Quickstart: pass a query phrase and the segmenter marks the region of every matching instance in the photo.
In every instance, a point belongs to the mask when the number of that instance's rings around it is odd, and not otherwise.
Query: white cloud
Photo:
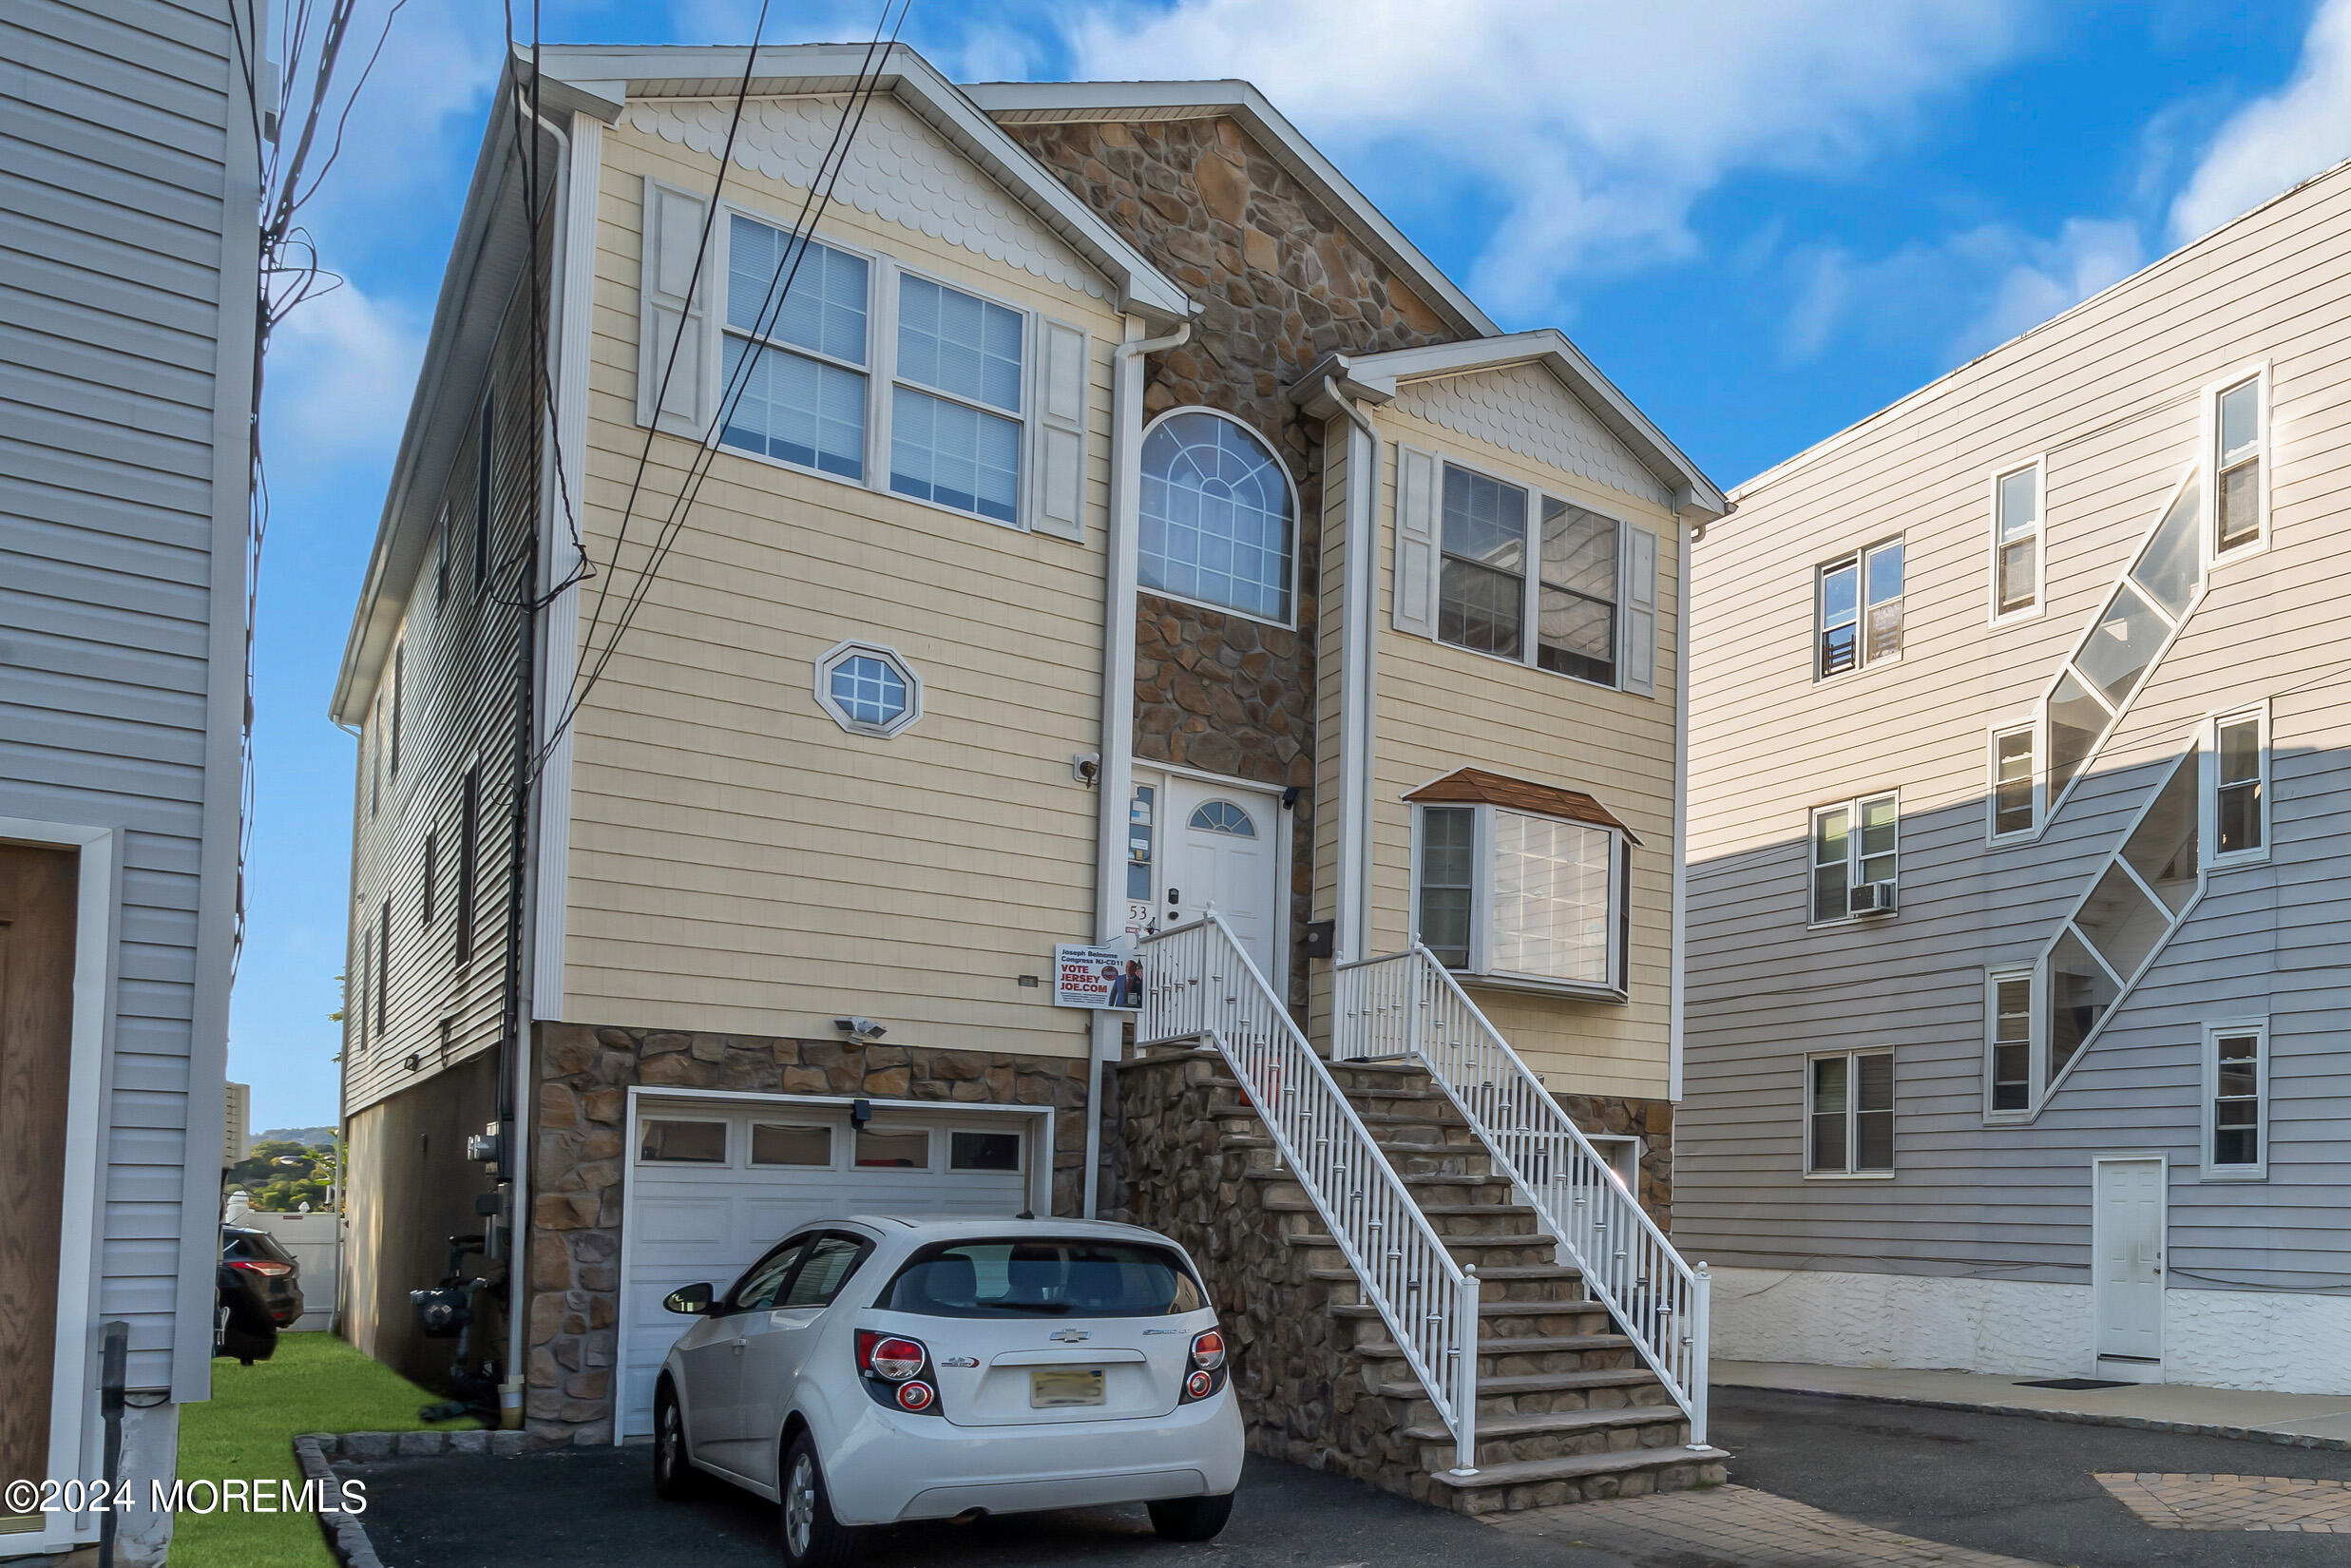
[[[1694,253],[1691,208],[1715,184],[1738,170],[1821,171],[1847,168],[1909,131],[1919,112],[2018,48],[2022,0],[1716,0],[1631,6],[1584,0],[1179,0],[1168,10],[1110,4],[1080,14],[1068,28],[1077,69],[1100,78],[1249,77],[1313,136],[1334,138],[1358,159],[1379,143],[1409,140],[1417,157],[1441,157],[1495,194],[1505,212],[1471,279],[1492,306],[1518,316],[1558,311],[1569,277],[1580,267],[1642,263]]]
[[[336,464],[355,458],[383,460],[395,449],[404,425],[423,349],[423,334],[404,311],[373,299],[348,283],[296,306],[273,332],[267,357],[263,405],[266,449],[274,474],[296,482],[321,477]]]
[[[1791,362],[1816,359],[1834,339],[1850,335],[1880,347],[1926,347],[1948,362],[1963,361],[2038,325],[2135,270],[2143,261],[2140,230],[2129,220],[2074,218],[2046,239],[2003,223],[1983,224],[1934,240],[1915,240],[1877,259],[1862,260],[1841,246],[1812,246],[1798,250],[1787,263],[1795,299],[1781,330],[1781,352]]]
[[[2297,72],[2284,87],[2241,108],[2221,126],[2187,185],[2171,204],[2170,224],[2173,239],[2183,242],[2211,230],[2351,154],[2351,0],[2324,0],[2311,22]]]

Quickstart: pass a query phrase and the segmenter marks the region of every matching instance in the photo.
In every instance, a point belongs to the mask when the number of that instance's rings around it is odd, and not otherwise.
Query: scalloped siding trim
[[[891,96],[872,99],[833,190],[833,198],[869,216],[879,218],[1098,299],[1109,299],[1108,285],[1074,249],[1029,216],[997,184]],[[846,98],[841,94],[757,101],[746,106],[732,159],[739,166],[806,190],[815,178]],[[627,126],[716,159],[725,144],[732,105],[715,102],[660,100],[633,103],[623,116]]]
[[[1518,365],[1408,382],[1397,388],[1396,408],[1444,428],[1661,506],[1671,506],[1672,495],[1550,373],[1536,365]]]

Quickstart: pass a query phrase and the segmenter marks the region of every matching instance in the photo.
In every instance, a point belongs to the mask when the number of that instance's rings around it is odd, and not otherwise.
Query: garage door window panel
[[[722,1121],[651,1119],[644,1122],[640,1131],[640,1158],[645,1162],[727,1164],[727,1124]]]
[[[853,1162],[858,1169],[927,1171],[930,1163],[928,1130],[867,1127],[856,1132]]]
[[[755,1167],[778,1167],[830,1169],[833,1163],[832,1131],[830,1127],[756,1123],[751,1129],[751,1164]]]
[[[1018,1172],[1022,1171],[1022,1138],[1019,1133],[965,1131],[957,1130],[950,1133],[949,1171]]]

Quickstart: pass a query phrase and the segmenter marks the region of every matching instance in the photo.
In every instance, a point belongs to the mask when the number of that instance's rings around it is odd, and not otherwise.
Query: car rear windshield
[[[224,1230],[224,1257],[280,1262],[291,1266],[296,1260],[266,1232],[244,1229]]]
[[[1132,1317],[1170,1315],[1196,1310],[1207,1303],[1204,1293],[1182,1258],[1169,1248],[1118,1241],[1025,1237],[934,1243],[914,1253],[881,1294],[877,1308],[930,1316],[968,1318],[1045,1316]]]

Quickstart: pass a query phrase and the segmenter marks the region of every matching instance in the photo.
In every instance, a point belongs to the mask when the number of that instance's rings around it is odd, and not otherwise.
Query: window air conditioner
[[[1897,909],[1897,885],[1890,881],[1859,884],[1849,893],[1849,912],[1854,915],[1891,915]]]

